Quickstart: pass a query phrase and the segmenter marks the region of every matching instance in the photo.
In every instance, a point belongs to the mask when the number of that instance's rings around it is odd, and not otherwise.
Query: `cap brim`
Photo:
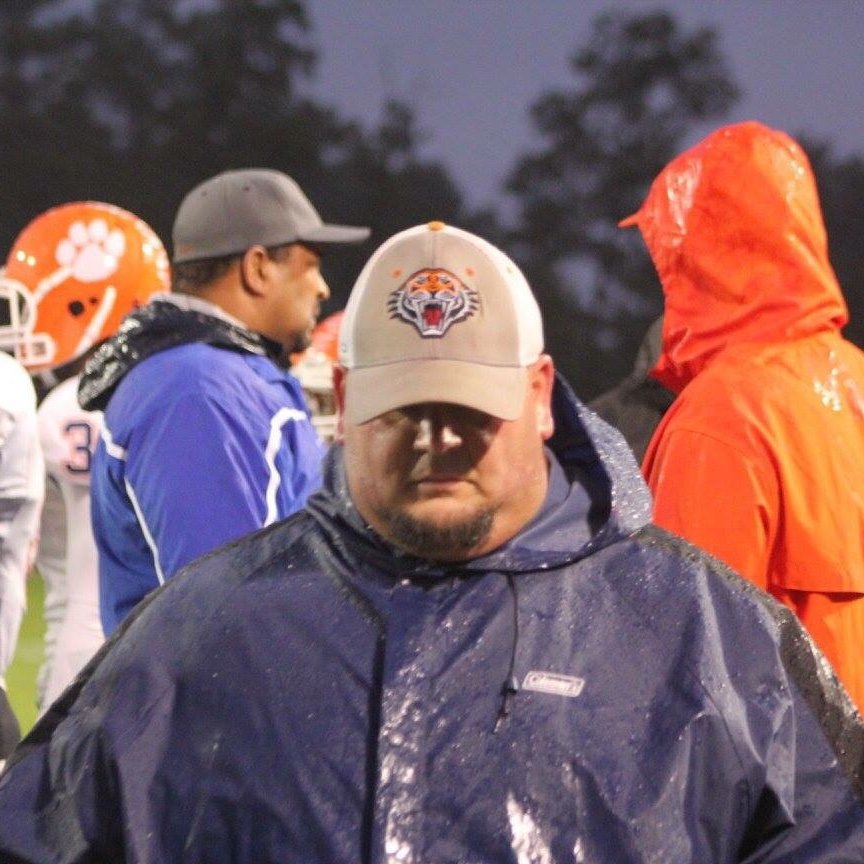
[[[504,420],[516,420],[522,413],[528,386],[528,369],[519,367],[497,367],[450,360],[420,359],[349,370],[346,380],[345,418],[351,424],[361,424],[389,411],[413,404],[439,402],[465,406]]]
[[[310,231],[304,232],[302,237],[297,238],[299,242],[320,243],[360,243],[371,235],[371,229],[367,227],[350,226],[331,224],[324,224]]]

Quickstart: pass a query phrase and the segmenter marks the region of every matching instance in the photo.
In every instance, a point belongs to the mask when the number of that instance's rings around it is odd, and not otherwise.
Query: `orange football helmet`
[[[337,422],[333,381],[333,367],[338,361],[338,335],[344,311],[338,311],[319,322],[312,332],[310,345],[306,350],[293,357],[292,373],[299,379],[312,412],[312,421],[322,439],[330,443],[335,437]]]
[[[11,351],[30,371],[50,369],[72,361],[115,332],[126,313],[145,303],[156,292],[170,290],[170,269],[168,255],[159,237],[142,219],[119,207],[101,202],[86,201],[59,205],[40,214],[21,231],[11,248],[0,283],[0,348]]]

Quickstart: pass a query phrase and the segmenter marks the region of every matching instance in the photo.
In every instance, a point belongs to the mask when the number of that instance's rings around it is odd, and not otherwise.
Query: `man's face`
[[[493,550],[515,535],[537,512],[545,497],[548,471],[543,445],[553,432],[550,404],[553,370],[551,359],[544,356],[529,371],[530,383],[522,414],[517,420],[504,421],[478,411],[447,403],[424,403],[389,412],[361,425],[345,424],[343,434],[346,469],[351,496],[361,515],[382,537],[401,549],[431,560],[450,561],[467,560]],[[340,403],[344,406],[344,371],[336,374]]]
[[[288,353],[302,351],[310,344],[311,334],[319,316],[321,303],[329,297],[329,289],[320,272],[320,255],[313,248],[300,244],[293,244],[279,250],[269,262],[268,276],[273,282],[267,316],[268,331],[262,330],[265,335],[283,345]]]

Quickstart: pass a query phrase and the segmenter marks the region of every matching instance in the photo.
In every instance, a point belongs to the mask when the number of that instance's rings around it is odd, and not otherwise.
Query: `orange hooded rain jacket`
[[[679,395],[655,431],[642,467],[655,498],[655,521],[709,551],[793,609],[824,652],[859,709],[864,711],[864,354],[839,334],[849,315],[828,257],[827,242],[813,173],[803,150],[788,136],[752,121],[723,128],[675,159],[658,176],[638,213],[621,223],[639,225],[663,286],[665,305],[662,354],[650,374]]]

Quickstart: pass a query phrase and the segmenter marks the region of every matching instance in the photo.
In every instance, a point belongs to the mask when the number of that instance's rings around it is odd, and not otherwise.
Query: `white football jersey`
[[[39,700],[42,711],[55,700],[102,644],[104,638],[99,615],[97,552],[90,523],[90,469],[92,456],[101,430],[102,413],[81,410],[77,401],[78,376],[60,382],[45,398],[38,410],[39,435],[45,459],[47,479],[37,566],[46,584],[45,613],[46,628],[45,661],[39,677]]]
[[[26,577],[32,563],[44,490],[44,468],[36,426],[36,397],[31,379],[21,364],[7,353],[0,351],[0,686],[5,686],[3,677],[14,653],[26,598]]]

